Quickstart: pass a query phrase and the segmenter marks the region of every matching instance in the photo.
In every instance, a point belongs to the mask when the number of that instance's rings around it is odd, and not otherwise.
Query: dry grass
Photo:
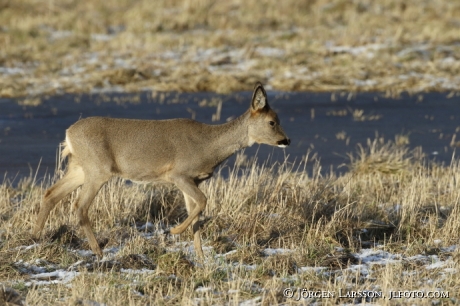
[[[460,48],[458,35],[460,15],[460,2],[447,0],[425,1],[373,0],[327,0],[305,1],[287,0],[282,2],[271,0],[257,1],[187,0],[159,1],[95,0],[0,0],[0,46],[0,97],[32,97],[29,101],[36,101],[35,95],[67,92],[86,92],[106,89],[136,91],[144,89],[160,91],[203,91],[226,92],[250,89],[257,79],[274,89],[288,91],[387,91],[390,95],[404,91],[456,91],[460,85]]]
[[[388,295],[391,290],[441,290],[450,294],[448,299],[397,299],[399,304],[448,305],[459,302],[460,283],[458,277],[460,226],[460,165],[457,160],[446,166],[426,162],[418,151],[409,151],[403,146],[376,139],[351,157],[350,172],[340,176],[322,175],[318,166],[309,175],[303,168],[285,164],[233,168],[225,180],[223,176],[230,168],[222,168],[216,176],[201,186],[209,200],[205,215],[210,217],[203,231],[206,261],[198,262],[189,247],[193,238],[189,231],[179,236],[167,236],[161,232],[186,216],[182,195],[170,185],[138,186],[114,179],[100,191],[90,211],[99,241],[105,246],[106,258],[100,262],[80,251],[88,248],[70,206],[77,192],[70,196],[53,211],[45,228],[44,240],[35,245],[28,234],[49,178],[37,183],[26,179],[15,188],[6,182],[0,185],[0,283],[6,287],[3,298],[18,301],[18,295],[29,305],[99,305],[160,305],[186,304],[209,305],[235,304],[251,300],[253,305],[298,304],[295,300],[283,296],[283,288],[303,288],[335,292],[335,296],[327,299],[309,298],[298,303],[355,303],[360,299],[336,296],[340,290],[381,290],[388,298],[376,300],[381,304],[389,304]],[[32,285],[37,268],[42,272],[59,270],[79,272],[66,283]],[[363,261],[359,254],[381,250],[399,259],[385,264],[356,265]],[[440,260],[445,266],[427,266]],[[127,273],[125,269],[136,269],[140,274]],[[149,269],[147,273],[140,273],[140,269]]]

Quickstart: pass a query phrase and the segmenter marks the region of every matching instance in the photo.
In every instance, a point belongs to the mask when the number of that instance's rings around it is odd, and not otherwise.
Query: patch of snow
[[[219,54],[219,58],[224,57],[226,52],[219,51],[218,49],[214,48],[211,48],[207,49],[198,49],[195,54],[193,58],[193,61],[197,62],[201,62],[207,60],[209,60],[210,57],[216,54]]]
[[[114,35],[100,34],[91,34],[91,39],[98,41],[104,42],[109,41],[113,39]]]
[[[54,41],[70,37],[74,35],[72,31],[54,31],[54,30],[50,32],[49,40]]]
[[[108,83],[106,87],[94,87],[89,91],[94,94],[107,93],[115,93],[113,92],[121,93],[125,92],[124,88],[121,86],[112,86],[109,84]]]
[[[374,56],[374,51],[379,51],[377,50],[385,49],[390,47],[390,45],[384,44],[370,44],[366,45],[353,47],[349,46],[326,46],[326,49],[331,52],[336,53],[347,53],[351,54],[355,56],[361,55],[365,55],[368,58],[373,58]]]
[[[154,225],[154,224],[150,222],[146,222],[146,223],[139,227],[138,228],[139,231],[147,231],[145,230],[149,231],[153,230],[155,226]]]
[[[161,52],[160,57],[163,59],[171,59],[180,60],[182,56],[181,52],[169,51],[167,51],[162,53]]]
[[[112,247],[104,249],[103,250],[103,257],[101,260],[101,262],[108,261],[110,261],[114,259],[116,255],[119,251],[121,247],[121,246],[117,247]]]
[[[145,295],[140,292],[136,290],[132,290],[133,293],[138,296],[142,297]]]
[[[422,83],[417,90],[423,91],[425,89],[432,87],[439,87],[445,89],[457,89],[460,85],[460,78],[456,77],[451,79],[430,74],[425,74],[414,72],[407,74],[399,75],[398,78],[402,80],[414,79],[418,80]]]
[[[38,273],[45,273],[46,271],[47,270],[43,267],[41,267],[33,265],[30,265],[22,267],[17,266],[20,271],[24,273],[31,273],[29,272]]]
[[[80,266],[86,262],[82,260],[80,260],[76,262],[69,266],[68,271],[72,271],[76,270],[76,268]]]
[[[139,234],[145,238],[147,239],[151,239],[155,237],[160,236],[165,234],[165,230],[164,230],[166,227],[164,223],[160,221],[160,222],[157,223],[147,222],[144,224],[139,225],[135,228],[140,232]]]
[[[361,264],[357,265],[352,265],[348,268],[343,270],[347,270],[353,273],[358,273],[364,276],[368,276],[369,274],[369,266],[365,264]]]
[[[429,55],[428,54],[427,50],[431,47],[430,46],[426,44],[422,45],[406,48],[397,53],[397,56],[400,57],[404,57],[412,53],[417,53],[422,54],[425,56]]]
[[[360,306],[374,306],[377,304],[371,303],[359,303]],[[346,303],[342,304],[339,305],[343,306],[354,306],[357,304],[355,303]]]
[[[82,257],[90,257],[95,254],[90,250],[73,250],[71,251],[77,254]]]
[[[145,274],[154,273],[155,271],[156,270],[145,269],[145,268],[138,270],[140,269],[125,269],[121,268],[120,271],[121,273],[136,274]]]
[[[66,271],[61,269],[53,272],[35,274],[30,276],[31,281],[25,283],[25,286],[29,287],[33,285],[43,285],[56,284],[60,283],[65,284],[73,280],[77,276],[79,275],[79,272],[71,271]]]
[[[328,270],[328,268],[326,267],[300,267],[299,269],[298,267],[298,272],[301,273],[309,272],[320,273],[323,271]]]
[[[90,306],[106,306],[108,305],[104,303],[100,303],[92,300],[79,300],[77,304],[79,305]]]
[[[410,261],[427,261],[429,260],[427,256],[419,254],[409,257],[405,258],[405,260]]]
[[[248,59],[250,60],[242,60],[237,63],[234,67],[237,70],[244,71],[248,71],[252,69],[257,63],[257,60],[253,59]],[[268,84],[267,86],[266,84],[265,88],[270,89]]]
[[[43,267],[31,264],[27,262],[24,262],[22,259],[15,263],[14,264],[18,269],[20,271],[23,273],[28,273],[26,274],[35,273],[43,273],[47,271],[47,269],[54,269],[55,267],[54,265],[46,263],[47,267]],[[38,262],[36,261],[39,265],[44,263],[39,260]]]
[[[136,67],[132,64],[132,60],[122,59],[118,58],[114,60],[115,67],[119,67],[129,69],[135,68]]]
[[[199,288],[195,289],[195,292],[203,293],[210,292],[214,289],[211,287],[200,287],[202,286],[198,287]]]
[[[166,248],[167,251],[178,252],[178,251],[182,251],[186,253],[191,253],[195,252],[194,248],[193,241],[188,241],[184,242],[176,242],[174,247],[170,247]],[[209,246],[202,246],[202,249],[204,253],[207,253],[212,251],[213,249],[213,247]]]
[[[369,80],[355,80],[357,79],[353,80],[354,85],[357,86],[362,87],[369,86],[369,87],[377,85],[378,82],[377,81],[368,79]]]
[[[215,258],[224,257],[228,256],[229,255],[233,254],[237,252],[237,250],[232,250],[228,252],[223,254],[216,254]]]
[[[73,78],[73,81],[71,82],[80,82],[80,80],[76,79],[76,77],[75,75],[84,73],[86,70],[86,68],[81,66],[75,65],[73,65],[69,67],[65,67],[58,73],[62,76],[68,76],[72,78]],[[70,79],[69,82],[71,81]]]
[[[262,299],[263,298],[259,296],[259,297],[254,298],[249,300],[244,301],[240,303],[239,302],[239,306],[251,306],[258,305],[262,304],[260,303]]]
[[[263,253],[268,256],[279,255],[284,255],[289,254],[295,251],[290,249],[277,248],[279,249],[267,248],[263,250]]]
[[[120,248],[121,247],[112,247],[108,248],[105,248],[103,251],[103,253],[107,253],[105,254],[110,253],[114,254],[118,252],[119,252]]]
[[[240,264],[238,263],[234,263],[234,266],[237,266],[246,270],[251,271],[255,270],[258,267],[257,264],[250,265]]]
[[[93,65],[95,65],[99,63],[100,61],[99,57],[99,53],[97,52],[92,52],[90,53],[86,53],[84,56],[86,60],[86,64]]]
[[[446,252],[453,252],[457,249],[457,245],[453,245],[448,247],[443,247],[442,246],[441,251]]]
[[[447,273],[452,274],[457,273],[458,269],[454,268],[445,268],[443,271]]]
[[[359,258],[362,263],[377,264],[386,264],[388,263],[400,261],[402,258],[402,256],[398,254],[392,254],[388,252],[380,250],[370,249],[363,249],[358,253],[354,254],[355,257]]]
[[[19,246],[14,249],[17,250],[23,250],[27,251],[28,250],[33,249],[39,246],[41,244],[35,243],[34,244],[27,246]]]
[[[444,58],[441,60],[440,61],[441,64],[445,66],[449,66],[455,64],[457,61],[454,57],[450,56],[445,58]]]
[[[442,268],[447,265],[447,264],[453,262],[450,260],[446,261],[442,261],[436,256],[432,256],[432,257],[434,260],[434,262],[426,266],[426,268],[427,270],[436,269]]]
[[[26,70],[22,69],[23,68],[19,68],[13,67],[15,68],[5,67],[0,67],[0,73],[3,74],[11,75],[24,74],[26,73]]]
[[[155,238],[155,234],[151,232],[140,232],[139,235],[146,239],[151,239]]]
[[[277,48],[267,47],[257,47],[255,50],[255,52],[262,56],[271,57],[281,57],[285,55],[285,51],[281,49]]]

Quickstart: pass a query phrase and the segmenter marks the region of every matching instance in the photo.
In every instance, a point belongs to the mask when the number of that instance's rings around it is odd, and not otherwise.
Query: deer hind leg
[[[201,237],[200,222],[198,222],[199,218],[200,217],[196,217],[192,222],[192,227],[194,235],[194,245],[195,251],[198,257],[202,259],[204,258],[204,254],[202,248]]]
[[[52,209],[54,208],[59,201],[63,199],[66,195],[70,193],[83,184],[85,176],[83,171],[81,167],[75,164],[69,163],[68,170],[64,177],[56,183],[46,191],[42,201],[36,221],[35,226],[32,231],[32,234],[37,240],[40,236],[40,234]]]
[[[108,179],[100,179],[93,177],[88,176],[83,185],[80,193],[78,198],[75,203],[79,224],[82,228],[88,240],[91,250],[100,257],[102,257],[102,250],[98,244],[94,234],[91,228],[91,223],[88,216],[88,211],[95,197],[102,186]]]
[[[199,215],[192,220],[192,228],[194,236],[194,245],[195,251],[198,257],[203,259],[204,255],[202,249],[200,230]],[[187,210],[189,215],[194,210],[196,205],[191,197],[184,193],[184,196]]]

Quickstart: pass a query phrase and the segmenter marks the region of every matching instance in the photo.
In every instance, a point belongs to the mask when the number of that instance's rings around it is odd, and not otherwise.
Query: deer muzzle
[[[289,138],[286,138],[282,140],[277,142],[278,147],[284,148],[290,145],[291,142]]]

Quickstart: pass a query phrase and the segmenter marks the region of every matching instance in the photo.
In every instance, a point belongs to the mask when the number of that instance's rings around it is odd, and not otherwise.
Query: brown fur
[[[208,125],[188,119],[152,120],[119,119],[96,117],[79,120],[67,130],[61,158],[69,157],[66,175],[46,192],[39,212],[33,234],[38,237],[43,228],[49,213],[62,198],[80,186],[83,186],[75,204],[79,222],[87,237],[91,248],[97,255],[102,256],[102,252],[92,231],[87,211],[99,190],[113,175],[136,181],[147,182],[164,181],[173,183],[183,192],[189,216],[183,223],[171,229],[171,234],[179,234],[192,224],[194,235],[194,243],[197,254],[203,257],[198,219],[200,214],[206,206],[206,197],[197,186],[203,181],[211,177],[215,168],[235,152],[256,142],[285,147],[290,141],[279,124],[277,114],[269,107],[266,94],[262,86],[259,82],[255,87],[250,109],[242,115],[231,122],[220,125]]]

